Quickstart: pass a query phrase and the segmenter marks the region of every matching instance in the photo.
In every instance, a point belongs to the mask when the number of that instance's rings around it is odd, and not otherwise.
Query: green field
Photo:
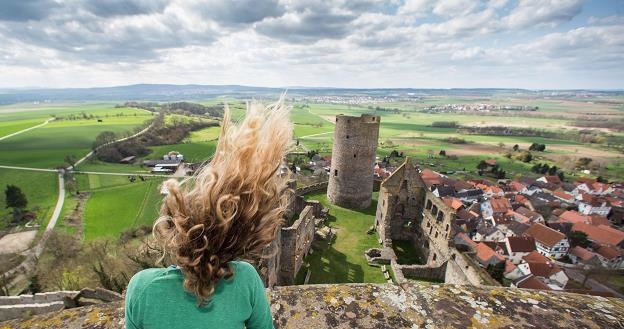
[[[1,218],[10,218],[11,214],[10,209],[5,208],[5,192],[6,186],[10,184],[18,186],[25,194],[28,201],[27,209],[34,210],[42,221],[43,226],[47,223],[57,201],[58,193],[58,177],[56,173],[39,172],[35,172],[7,169],[0,168],[0,188],[2,189],[0,196]],[[3,228],[6,223],[3,219],[0,224]]]
[[[364,253],[368,248],[379,247],[376,234],[367,234],[367,230],[374,224],[375,213],[377,202],[377,192],[373,196],[373,202],[369,208],[362,210],[352,210],[333,205],[327,199],[325,192],[306,195],[306,199],[319,201],[329,209],[329,215],[328,223],[337,233],[337,237],[329,247],[326,242],[315,242],[313,246],[314,252],[304,260],[310,264],[311,274],[309,284],[322,283],[375,282],[379,283],[386,282],[380,268],[368,265]],[[298,275],[300,280],[306,275]],[[301,271],[306,272],[303,266]]]
[[[106,186],[90,190],[92,194],[87,203],[84,219],[84,239],[89,240],[105,237],[118,238],[122,232],[130,228],[142,225],[150,225],[156,219],[159,208],[158,204],[161,200],[159,186],[162,180],[158,179],[150,179],[145,182],[137,181],[130,184],[125,176],[126,184],[119,180],[102,184],[102,180],[106,181],[113,175],[95,180],[89,177],[88,182],[89,186]]]
[[[95,120],[79,120],[52,122],[45,126],[23,133],[0,142],[0,150],[5,154],[11,154],[0,160],[0,164],[7,165],[41,168],[53,168],[64,165],[64,156],[73,155],[77,158],[81,158],[89,152],[97,135],[104,131],[112,131],[119,134],[131,132],[150,117],[146,116],[128,116],[126,117],[115,117],[99,123]]]

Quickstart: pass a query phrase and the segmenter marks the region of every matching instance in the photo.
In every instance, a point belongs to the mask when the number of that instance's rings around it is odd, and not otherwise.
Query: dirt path
[[[40,124],[12,133],[11,134],[0,137],[0,141],[28,131],[47,125],[49,122],[55,120],[54,118],[51,118]]]
[[[21,252],[27,250],[32,242],[35,238],[38,230],[30,230],[21,232],[8,234],[0,239],[0,254],[8,254]]]

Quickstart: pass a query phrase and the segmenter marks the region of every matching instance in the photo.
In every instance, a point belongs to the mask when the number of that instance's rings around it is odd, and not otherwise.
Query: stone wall
[[[327,188],[328,184],[327,180],[326,182],[322,182],[302,187],[297,188],[296,190],[296,194],[297,196],[301,196],[314,192],[325,191]]]
[[[304,208],[297,219],[292,226],[281,229],[281,238],[280,247],[281,253],[279,269],[279,285],[290,285],[294,284],[295,278],[303,263],[304,258],[307,256],[314,238],[315,228],[315,217],[314,212],[315,208],[312,204]]]
[[[333,203],[342,207],[363,209],[370,206],[373,189],[373,170],[376,154],[379,132],[380,116],[364,115],[357,117],[337,115],[334,135],[330,176],[327,191],[328,199]]]
[[[409,276],[440,280],[447,282],[478,285],[485,284],[499,285],[496,281],[492,280],[482,268],[455,248],[452,242],[455,232],[452,224],[456,213],[427,188],[422,179],[419,171],[408,156],[402,165],[398,168],[385,180],[381,184],[377,209],[375,225],[384,248],[392,248],[393,240],[407,240],[412,242],[419,257],[425,261],[426,265],[412,265],[408,268],[402,265],[393,268],[397,282]]]
[[[624,328],[624,300],[619,299],[560,292],[506,288],[498,287],[494,288],[443,284],[409,283],[404,285],[384,284],[351,284],[278,287],[267,291],[276,328],[479,328]],[[125,324],[123,302],[116,302],[36,315],[24,320],[16,320],[0,323],[1,328],[23,329],[28,328],[72,329],[77,328],[108,329],[123,329]]]

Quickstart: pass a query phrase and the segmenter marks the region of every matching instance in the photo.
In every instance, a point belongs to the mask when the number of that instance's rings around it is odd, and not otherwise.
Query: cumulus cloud
[[[161,12],[165,9],[169,2],[168,0],[88,0],[83,3],[85,9],[96,15],[101,17],[122,16],[127,16],[149,14]]]
[[[505,18],[511,28],[521,28],[544,25],[553,26],[560,23],[569,21],[582,12],[583,0],[527,0],[518,2],[518,6]]]
[[[621,78],[624,74],[624,20],[618,15],[589,17],[584,23],[575,18],[583,11],[583,2],[572,0],[486,0],[476,1],[454,0],[254,0],[219,1],[215,0],[24,0],[0,2],[0,71],[9,78],[0,80],[0,86],[20,85],[37,83],[43,73],[54,76],[50,83],[65,85],[136,83],[140,82],[211,83],[269,85],[446,87],[504,86],[532,88],[588,80],[592,86],[606,84],[621,88]],[[545,72],[559,80],[539,78]],[[564,31],[560,24],[571,21]]]
[[[19,21],[38,20],[43,19],[49,15],[58,5],[54,0],[26,0],[12,1],[8,0],[6,1],[0,1],[0,21],[4,20],[7,21]]]

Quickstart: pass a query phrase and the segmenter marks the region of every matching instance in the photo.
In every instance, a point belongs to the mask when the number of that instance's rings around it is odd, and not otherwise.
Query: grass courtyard
[[[367,230],[374,224],[375,212],[377,204],[377,192],[373,196],[373,202],[369,208],[362,210],[352,210],[332,205],[328,200],[324,192],[306,195],[307,200],[318,200],[329,209],[329,215],[328,224],[336,231],[337,236],[330,246],[325,242],[315,242],[313,246],[314,252],[308,256],[305,261],[310,264],[311,274],[309,284],[322,283],[348,283],[365,282],[382,283],[386,281],[379,267],[369,266],[363,252],[368,249],[379,246],[376,234],[367,234]],[[305,279],[305,266],[298,277],[299,284]]]

